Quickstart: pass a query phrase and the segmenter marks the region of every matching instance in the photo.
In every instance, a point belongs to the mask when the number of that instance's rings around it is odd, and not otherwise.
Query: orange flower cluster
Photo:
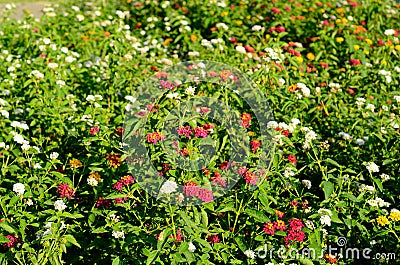
[[[106,157],[106,159],[110,162],[110,166],[116,168],[121,165],[121,155],[113,154],[108,154]]]

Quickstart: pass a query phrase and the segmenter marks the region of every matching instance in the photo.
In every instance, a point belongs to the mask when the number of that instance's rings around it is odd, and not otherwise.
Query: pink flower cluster
[[[17,238],[11,235],[6,235],[8,236],[4,236],[8,239],[9,239],[9,242],[4,243],[3,246],[3,247],[8,248],[12,248],[16,246],[17,242]]]
[[[148,133],[146,137],[148,142],[151,143],[155,144],[160,141],[162,141],[166,138],[165,137],[161,132],[154,132],[152,133]]]
[[[276,27],[272,27],[269,29],[269,33],[277,32],[279,33],[284,32],[286,31],[284,27],[280,26]]]
[[[196,197],[204,202],[209,202],[213,200],[213,196],[212,191],[204,188],[200,188],[195,182],[191,181],[187,182],[186,182],[183,187],[183,192],[186,196],[191,197]]]
[[[63,184],[59,185],[56,192],[59,193],[61,198],[70,198],[74,196],[75,196],[74,190],[67,184]]]
[[[122,191],[122,189],[123,187],[133,183],[135,179],[131,176],[130,175],[126,175],[126,176],[121,177],[119,181],[113,185],[113,188],[118,191]]]
[[[183,136],[189,138],[195,137],[202,138],[207,138],[209,133],[214,129],[214,125],[212,124],[204,124],[204,125],[197,127],[193,129],[189,126],[182,126],[176,129],[178,134],[178,135]]]
[[[222,178],[220,173],[216,172],[215,171],[213,175],[210,179],[214,184],[219,186],[226,187],[226,180]]]
[[[255,173],[248,170],[248,168],[244,167],[240,167],[237,172],[239,174],[243,177],[246,183],[249,183],[253,185],[257,185],[258,181],[258,177]]]

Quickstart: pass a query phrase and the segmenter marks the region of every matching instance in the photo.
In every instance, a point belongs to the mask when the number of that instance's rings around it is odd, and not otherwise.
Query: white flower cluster
[[[303,149],[306,150],[311,148],[311,145],[312,141],[317,139],[317,134],[311,129],[307,127],[302,127],[302,132],[305,133],[305,142],[303,144]]]
[[[267,53],[266,56],[263,58],[268,62],[272,61],[271,60],[277,63],[282,63],[285,58],[285,55],[281,52],[283,51],[275,49],[269,48],[268,47],[263,50]]]
[[[324,209],[322,208],[318,210],[318,213],[321,214],[320,221],[323,226],[324,224],[328,226],[331,226],[331,216],[333,215],[331,210],[327,209]]]
[[[376,199],[369,199],[367,202],[370,206],[375,207],[389,207],[390,205],[390,203],[388,202],[386,202],[382,199],[378,197],[374,198]]]
[[[177,190],[178,186],[175,181],[166,180],[168,181],[164,182],[159,191],[159,193],[164,194],[169,194],[175,192]]]
[[[13,185],[13,191],[19,196],[23,195],[25,193],[25,189],[24,184],[21,183],[17,183]]]
[[[58,200],[54,202],[54,206],[55,210],[62,211],[66,209],[67,207],[63,200]]]
[[[350,134],[343,132],[339,132],[338,136],[345,140],[351,140],[353,138]]]
[[[112,232],[112,236],[117,239],[121,239],[120,238],[124,239],[125,237],[125,232],[123,231],[117,231],[113,230]]]
[[[310,95],[310,89],[303,83],[298,83],[295,85],[301,89],[301,91],[305,97],[309,97]],[[296,95],[299,97],[297,98],[301,98],[300,94]]]
[[[359,191],[361,192],[365,191],[371,194],[375,193],[375,189],[374,187],[369,185],[363,185],[365,184],[359,186]]]
[[[367,162],[366,165],[366,167],[370,174],[371,173],[375,173],[379,172],[379,166],[377,165],[373,162]]]
[[[384,70],[380,70],[379,69],[378,74],[384,76],[386,81],[386,83],[391,83],[392,81],[391,72],[389,71]]]

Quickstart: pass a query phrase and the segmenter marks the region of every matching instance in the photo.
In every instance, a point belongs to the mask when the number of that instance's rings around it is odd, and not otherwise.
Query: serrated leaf
[[[243,212],[253,218],[257,221],[260,222],[269,222],[270,220],[265,214],[255,209],[249,208],[248,208]]]

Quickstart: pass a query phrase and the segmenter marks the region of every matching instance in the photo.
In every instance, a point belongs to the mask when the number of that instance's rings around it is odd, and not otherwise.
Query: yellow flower
[[[320,9],[321,14],[322,13],[325,13],[325,10],[324,9]]]
[[[245,5],[247,4],[243,1],[240,1],[239,4],[241,5]]]
[[[313,53],[308,53],[306,56],[308,59],[312,61],[315,60],[316,57],[315,56]]]
[[[294,66],[292,66],[292,69],[295,71],[297,71],[297,68]]]
[[[343,11],[343,8],[339,8],[335,11],[338,13],[343,13],[344,9]]]
[[[387,63],[385,59],[384,58],[381,62],[381,65],[386,65]]]
[[[363,50],[363,52],[364,54],[369,55],[369,51],[367,50]]]
[[[366,42],[370,45],[372,45],[373,42],[371,42],[373,41],[369,39],[365,39]]]
[[[102,179],[99,173],[97,172],[91,172],[89,176],[89,178],[92,178],[99,182],[103,181],[102,180]]]
[[[212,15],[214,15],[215,11],[213,10],[211,10],[210,13]]]
[[[359,50],[360,48],[360,46],[358,45],[353,45],[354,50]]]
[[[238,25],[242,25],[244,23],[240,20],[237,20],[236,23]]]
[[[338,24],[342,22],[340,18],[338,19],[336,19],[336,24]]]
[[[342,37],[337,37],[336,40],[339,44],[340,43],[344,41],[344,38]]]
[[[347,23],[349,21],[345,18],[342,18],[342,23]]]
[[[397,51],[400,51],[400,45],[396,45],[395,48]]]
[[[301,63],[303,62],[303,58],[301,57],[296,57],[296,60]]]
[[[313,13],[314,11],[315,13],[315,9],[311,7],[309,8],[309,12]]]
[[[400,221],[400,211],[396,210],[393,209],[390,214],[389,217],[391,220],[396,221],[394,222]]]
[[[378,225],[383,226],[388,225],[386,224],[390,224],[390,223],[386,216],[379,216],[376,220],[378,224]]]
[[[221,13],[221,17],[223,17],[228,16],[228,12],[225,11]]]
[[[75,169],[81,167],[82,167],[82,163],[77,159],[73,159],[71,160],[70,161],[70,167],[71,169]]]
[[[266,39],[270,38],[270,34],[267,34],[266,37]]]

